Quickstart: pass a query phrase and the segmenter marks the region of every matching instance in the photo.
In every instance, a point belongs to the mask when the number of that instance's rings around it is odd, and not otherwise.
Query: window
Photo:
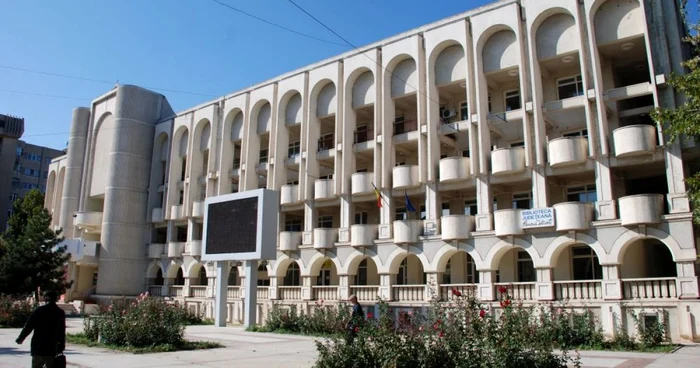
[[[175,237],[177,242],[185,242],[187,241],[188,231],[187,226],[177,226],[176,229],[176,237]]]
[[[300,219],[291,219],[285,221],[285,231],[292,232],[298,232],[302,231],[302,223]]]
[[[360,143],[368,141],[372,139],[373,139],[373,133],[372,129],[369,128],[369,125],[359,125],[361,126],[357,126],[355,133],[355,139],[354,143]]]
[[[475,216],[478,212],[478,208],[477,204],[476,199],[472,199],[470,200],[466,200],[464,204],[464,214],[469,215]]]
[[[318,143],[318,149],[319,153],[320,151],[329,150],[333,148],[334,140],[334,134],[332,133],[328,133],[320,136]]]
[[[408,284],[407,260],[407,256],[406,259],[405,257],[400,265],[398,273],[396,277],[396,284],[399,285],[404,285]]]
[[[567,201],[572,202],[576,202],[593,203],[597,201],[597,194],[595,184],[589,184],[585,185],[577,186],[567,188]]]
[[[578,137],[580,136],[586,138],[588,137],[588,133],[587,129],[581,129],[583,130],[579,130],[563,134],[563,137]]]
[[[18,173],[21,173],[22,171],[22,167],[19,162],[15,163],[14,167],[14,171]]]
[[[517,193],[513,195],[512,206],[513,209],[528,209],[532,208],[532,195],[530,191],[525,193]]]
[[[487,97],[488,105],[488,113],[491,113],[492,111],[491,96],[489,93]]]
[[[43,174],[45,180],[46,179],[48,178],[48,171],[44,171],[44,176]]]
[[[184,202],[184,190],[180,190],[179,197],[179,205],[182,205]]]
[[[295,261],[289,265],[283,282],[284,286],[300,286],[300,270],[299,266]]]
[[[300,141],[297,141],[290,143],[288,147],[288,158],[292,158],[298,156],[300,153]]]
[[[450,215],[450,203],[448,202],[443,202],[441,206],[441,211],[442,209],[441,215],[444,216]]]
[[[572,256],[572,260],[573,280],[593,280],[602,278],[602,269],[597,256],[591,247],[587,246],[575,246],[571,248]]]
[[[207,150],[203,152],[202,163],[202,169],[205,176],[208,171],[209,157],[209,151]]]
[[[268,159],[268,152],[269,152],[268,148],[265,148],[260,150],[260,154],[259,163],[267,163]]]
[[[452,273],[451,266],[451,260],[448,260],[447,265],[446,263],[445,271],[442,276],[442,284],[451,284],[451,271]]]
[[[317,224],[317,228],[332,228],[333,226],[333,216],[329,215],[325,215],[327,216],[319,216],[318,219]]]
[[[472,257],[468,255],[467,254],[467,258],[466,271],[467,271],[466,278],[466,282],[472,284],[479,283],[479,275],[477,270],[476,269],[476,265]]]
[[[21,185],[19,179],[17,178],[13,178],[12,181],[12,188],[20,188]]]
[[[440,159],[444,159],[445,158],[449,156],[446,154],[441,154],[440,157]]]
[[[268,276],[266,267],[266,263],[260,263],[258,267],[258,286],[268,286],[270,285],[270,281]]]
[[[368,212],[356,212],[355,215],[355,224],[367,224],[368,222]]]
[[[404,161],[398,161],[395,166],[405,166],[406,164],[406,162]]]
[[[297,180],[290,180],[292,181],[288,181],[287,184],[288,185],[298,185],[299,183],[299,181]]]
[[[524,141],[514,141],[516,142],[511,142],[510,145],[511,148],[516,147],[524,147]]]
[[[462,157],[470,157],[470,150],[468,149],[466,149],[461,151]]]
[[[317,279],[317,285],[322,286],[327,286],[331,285],[331,262],[330,260],[326,260],[322,266],[318,276]]]
[[[355,285],[367,285],[368,281],[367,280],[367,260],[366,258],[361,261],[361,262],[358,267],[358,271],[356,275],[355,276]]]
[[[520,93],[520,91],[516,89],[517,90],[506,91],[504,95],[505,95],[505,103],[506,111],[508,111],[517,110],[521,108]]]
[[[23,151],[22,147],[17,147],[16,150],[16,156],[20,157],[21,156]]]
[[[51,161],[51,158],[50,157],[46,157],[45,160],[45,161],[48,165]]]
[[[400,220],[405,220],[407,217],[407,212],[405,207],[397,207],[396,209],[395,216],[395,220],[399,221]]]
[[[426,210],[426,206],[424,205],[420,205],[419,211],[421,220],[425,220],[426,219],[426,215],[427,211]]]
[[[583,90],[582,79],[581,75],[576,76],[568,78],[564,78],[557,80],[558,95],[560,100],[564,99],[578,96],[582,96],[584,92]]]
[[[366,168],[360,168],[362,169],[357,169],[356,172],[359,173],[364,173],[368,172],[368,169]]]
[[[234,158],[233,161],[233,169],[236,170],[240,169],[240,158]]]
[[[529,254],[525,251],[518,251],[517,256],[517,272],[518,282],[536,282],[536,276],[534,266],[532,259]]]
[[[325,180],[329,180],[333,179],[333,174],[329,174],[329,175],[320,176],[319,179]]]
[[[183,158],[182,162],[181,173],[181,181],[185,181],[186,173],[187,158]]]
[[[17,193],[12,193],[10,196],[10,201],[13,202],[19,198],[19,194]]]
[[[234,265],[234,266],[231,267],[230,272],[228,277],[228,281],[227,285],[230,286],[234,286],[238,284],[238,267]]]
[[[464,101],[460,103],[460,120],[469,120],[469,114],[468,103],[465,101]]]

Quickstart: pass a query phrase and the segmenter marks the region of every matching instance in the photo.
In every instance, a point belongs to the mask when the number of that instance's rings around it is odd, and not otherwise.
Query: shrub
[[[629,312],[636,326],[636,328],[640,342],[643,347],[654,347],[662,344],[666,339],[666,331],[665,326],[659,314],[665,317],[665,311],[662,310],[654,316],[647,316],[651,318],[640,317],[632,311]]]
[[[178,305],[167,303],[159,299],[149,298],[147,294],[142,294],[135,302],[122,299],[112,301],[107,309],[102,311],[97,317],[85,319],[85,336],[93,341],[100,339],[106,343],[119,346],[143,347],[167,344],[178,346],[184,342],[184,328],[186,320],[183,308]]]
[[[326,305],[321,301],[314,304],[309,314],[299,313],[296,306],[285,307],[277,303],[274,303],[266,318],[264,326],[257,330],[268,332],[277,332],[298,333],[312,335],[331,335],[343,333],[347,322],[350,316],[350,309],[344,302],[337,305]]]
[[[31,315],[35,307],[33,303],[26,299],[19,299],[4,295],[0,295],[0,327],[13,328],[22,328]]]

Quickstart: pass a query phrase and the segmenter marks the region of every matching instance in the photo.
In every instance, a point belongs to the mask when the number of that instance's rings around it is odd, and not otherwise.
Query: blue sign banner
[[[521,228],[525,229],[526,228],[553,227],[555,224],[554,216],[554,212],[553,208],[539,208],[537,209],[533,209],[521,210]]]

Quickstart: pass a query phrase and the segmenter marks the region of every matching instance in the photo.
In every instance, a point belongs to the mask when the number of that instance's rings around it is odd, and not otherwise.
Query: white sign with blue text
[[[521,210],[521,229],[529,228],[552,227],[555,225],[554,214],[553,208],[539,208],[533,209]]]

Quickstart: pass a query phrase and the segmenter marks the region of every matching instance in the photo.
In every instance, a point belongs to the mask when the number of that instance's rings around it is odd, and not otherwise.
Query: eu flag
[[[410,212],[417,212],[415,208],[411,202],[408,196],[406,190],[405,193],[405,206],[407,211]]]

